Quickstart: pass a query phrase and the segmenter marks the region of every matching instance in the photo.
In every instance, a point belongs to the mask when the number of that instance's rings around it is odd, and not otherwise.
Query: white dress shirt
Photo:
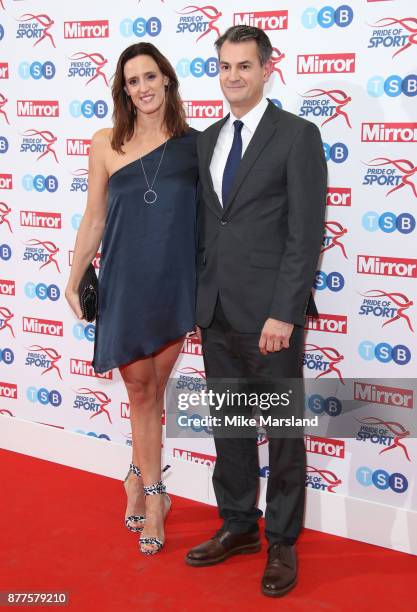
[[[233,141],[235,129],[233,122],[237,119],[230,110],[230,116],[223,126],[219,134],[214,150],[210,165],[210,171],[214,189],[222,206],[223,206],[222,197],[222,185],[224,169]],[[242,157],[268,105],[268,99],[262,98],[260,102],[240,119],[244,124],[241,131],[242,141]]]

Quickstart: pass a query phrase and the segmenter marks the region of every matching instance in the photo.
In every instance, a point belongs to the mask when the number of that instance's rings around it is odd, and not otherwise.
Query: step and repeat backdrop
[[[266,0],[188,4],[186,0],[120,0],[116,3],[42,0],[0,0],[0,413],[7,418],[14,417],[101,439],[103,444],[131,445],[128,397],[117,370],[96,376],[91,366],[95,326],[75,319],[65,301],[64,290],[70,269],[75,238],[86,203],[90,138],[96,129],[111,125],[111,82],[119,52],[134,42],[151,41],[166,54],[176,69],[189,123],[200,131],[229,112],[220,90],[214,41],[229,25],[246,24],[263,28],[274,45],[273,71],[265,93],[275,104],[315,123],[321,130],[329,171],[325,232],[315,282],[315,295],[321,317],[307,320],[304,365],[306,381],[306,413],[327,425],[319,435],[306,435],[308,463],[306,487],[320,491],[323,505],[332,493],[413,511],[417,510],[415,479],[417,449],[411,425],[415,420],[417,257],[416,243],[417,165],[417,16],[413,0],[328,2],[309,0],[286,2]],[[216,458],[209,428],[191,410],[181,438],[164,438],[165,462],[203,464],[211,471]],[[201,344],[189,336],[172,374],[178,389],[197,391],[206,389]],[[266,436],[259,434],[261,477],[269,477]],[[348,428],[342,425],[354,405],[355,412]],[[99,252],[93,262],[98,272],[101,257]],[[187,484],[192,497],[193,481]]]

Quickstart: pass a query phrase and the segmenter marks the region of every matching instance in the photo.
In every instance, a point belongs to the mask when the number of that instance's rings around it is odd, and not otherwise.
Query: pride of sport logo
[[[326,221],[324,224],[324,233],[322,243],[322,247],[320,253],[321,254],[332,249],[340,250],[343,255],[345,259],[348,259],[344,245],[342,239],[348,231],[342,224],[336,221]]]
[[[357,265],[356,269],[357,273],[362,274],[388,276],[395,276],[405,278],[417,278],[417,259],[407,258],[399,258],[359,254],[357,257]]]
[[[91,413],[89,419],[93,418],[101,414],[105,415],[110,423],[112,424],[110,409],[111,398],[102,390],[95,390],[85,387],[77,389],[73,404],[74,409],[82,410],[86,412]]]
[[[4,107],[5,107],[9,100],[8,99],[4,94],[0,93],[0,116],[3,117],[6,124],[10,125],[10,120],[9,122],[8,116]]]
[[[403,321],[405,325],[410,331],[414,331],[411,321],[407,312],[414,302],[407,297],[404,293],[396,292],[389,292],[379,289],[372,289],[360,294],[363,299],[358,312],[359,316],[371,316],[381,321],[383,327],[396,321]]]
[[[54,347],[46,347],[36,344],[27,348],[27,355],[25,361],[25,365],[32,368],[42,369],[41,376],[49,372],[56,372],[59,378],[62,379],[61,372],[58,363],[61,360],[62,356]]]
[[[14,330],[12,326],[12,320],[14,317],[14,313],[8,308],[4,306],[0,306],[0,332],[5,332],[1,334],[3,337],[6,330],[10,333],[13,338],[15,337]]]
[[[86,86],[100,77],[103,79],[99,81],[102,82],[103,80],[107,87],[109,85],[107,77],[103,70],[108,61],[102,54],[97,52],[93,53],[77,52],[70,57],[70,63],[67,75],[68,78],[81,78],[86,81]]]
[[[323,120],[320,125],[322,127],[328,123],[340,117],[346,125],[351,128],[350,120],[345,108],[351,101],[351,97],[344,91],[340,89],[324,89],[319,88],[307,90],[304,94],[300,94],[303,99],[299,111],[298,115],[309,119],[318,117]]]
[[[305,486],[315,489],[329,492],[330,493],[334,493],[336,487],[342,484],[342,481],[334,472],[327,469],[317,468],[315,466],[307,465],[306,468],[306,479]]]
[[[72,172],[72,179],[70,185],[70,192],[80,192],[85,193],[88,189],[88,168],[79,168]]]
[[[9,232],[13,234],[13,232],[10,221],[8,217],[12,210],[5,202],[0,202],[0,226],[2,226],[7,227]]]
[[[417,188],[415,182],[417,178],[417,168],[412,161],[402,158],[394,159],[386,157],[372,158],[367,164],[368,168],[363,178],[362,185],[376,187],[391,187],[386,193],[387,196],[407,186],[407,192],[417,198]]]
[[[204,370],[199,370],[191,366],[187,366],[179,369],[177,371],[179,374],[176,384],[176,389],[196,392],[200,392],[206,390],[206,378]]]
[[[220,37],[220,31],[218,27],[217,22],[223,14],[213,6],[206,6],[202,7],[196,6],[187,6],[177,12],[180,16],[177,24],[176,33],[179,34],[189,33],[198,34],[196,42],[211,33],[213,33],[216,38]]]
[[[41,263],[39,270],[54,263],[57,270],[59,273],[60,271],[58,262],[55,258],[59,252],[59,248],[52,241],[41,241],[37,239],[31,239],[25,243],[25,249],[23,255],[23,261]]]
[[[20,153],[32,153],[39,154],[36,159],[37,161],[47,156],[54,158],[57,163],[59,162],[54,147],[57,141],[57,137],[49,130],[28,129],[24,131],[20,149]]]
[[[22,117],[43,117],[52,118],[59,117],[59,100],[17,100],[17,116]]]
[[[64,39],[78,39],[89,38],[87,39],[105,38],[109,37],[109,20],[100,20],[82,21],[79,20],[75,21],[70,21],[64,22]]]
[[[288,29],[288,10],[280,10],[276,11],[248,12],[242,12],[234,13],[233,18],[233,26],[243,25],[255,27],[259,28],[265,31],[271,31],[284,30]]]
[[[18,25],[16,35],[16,39],[26,39],[33,40],[34,42],[33,46],[36,46],[44,40],[48,40],[54,48],[56,47],[52,33],[50,31],[55,22],[46,14],[38,14],[26,13],[17,19]]]
[[[402,450],[407,460],[411,461],[407,447],[404,443],[404,439],[410,436],[410,431],[400,423],[392,420],[388,421],[376,416],[364,416],[358,420],[360,426],[356,434],[356,439],[365,442],[369,441],[373,444],[384,446],[379,453],[380,455],[388,451],[396,449]]]
[[[335,54],[303,54],[297,56],[297,74],[333,74],[354,73],[356,68],[355,63],[356,57],[355,53],[339,53]]]
[[[417,44],[417,21],[415,17],[396,18],[392,17],[387,17],[378,20],[369,26],[373,28],[372,34],[369,40],[368,47],[374,49],[387,48],[393,51],[392,58],[396,56]]]
[[[386,142],[413,143],[417,142],[417,123],[387,122],[382,123],[374,122],[364,122],[361,127],[361,142]]]
[[[344,359],[344,357],[336,348],[328,346],[319,346],[315,344],[307,343],[304,347],[303,361],[302,363],[303,367],[307,370],[318,372],[316,379],[329,374],[335,374],[339,379],[342,384],[345,384],[340,368],[340,364]]]

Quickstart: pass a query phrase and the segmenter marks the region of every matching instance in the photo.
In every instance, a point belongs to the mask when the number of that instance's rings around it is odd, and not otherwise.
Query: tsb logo
[[[36,284],[31,282],[27,282],[24,288],[25,294],[28,298],[32,299],[36,297],[41,300],[49,299],[52,301],[57,301],[60,297],[60,291],[58,286],[54,284],[49,285],[49,286],[43,283]]]
[[[50,390],[43,388],[38,389],[34,387],[27,388],[26,396],[29,401],[34,403],[38,402],[45,406],[49,404],[55,407],[60,406],[62,402],[62,397],[58,390]]]
[[[7,138],[3,136],[0,136],[0,153],[5,153],[8,151],[9,145]]]
[[[83,102],[75,100],[70,103],[69,108],[70,113],[72,117],[78,118],[82,116],[88,118],[96,117],[100,119],[105,117],[108,112],[108,107],[107,103],[103,100],[99,100],[95,102],[91,100],[84,100]]]
[[[403,94],[409,97],[413,97],[417,95],[417,75],[411,74],[403,78],[397,75],[392,75],[388,77],[374,76],[368,80],[367,87],[368,94],[373,97],[382,97],[384,94],[390,97],[396,97]]]
[[[379,216],[377,212],[369,211],[362,216],[362,225],[364,229],[370,232],[374,232],[378,230],[381,230],[386,233],[391,233],[397,231],[403,234],[408,234],[414,231],[416,224],[415,218],[409,213],[403,213],[398,216],[391,212],[385,212]]]
[[[95,334],[95,326],[92,324],[85,325],[78,323],[73,326],[73,335],[76,339],[81,341],[83,340],[87,340],[90,342],[94,342]]]
[[[48,80],[54,78],[56,71],[54,63],[50,61],[43,62],[43,63],[36,61],[31,63],[24,61],[19,64],[18,69],[18,73],[20,77],[25,80],[32,78],[38,80],[44,78]]]
[[[27,174],[22,177],[22,185],[25,190],[30,191],[34,190],[40,192],[47,191],[53,194],[58,188],[58,180],[55,176],[51,175],[45,176],[39,174],[34,176],[29,174]]]
[[[9,365],[13,363],[14,359],[14,355],[13,351],[9,348],[0,348],[0,363],[5,363],[3,364]]]
[[[354,14],[352,8],[347,5],[342,5],[335,9],[330,6],[326,6],[319,10],[313,7],[308,7],[303,13],[301,20],[302,23],[305,28],[311,29],[319,26],[326,29],[335,25],[343,28],[349,26],[352,22]]]
[[[345,162],[348,157],[349,153],[348,148],[344,143],[338,142],[332,145],[327,143],[323,143],[324,150],[326,161],[332,161],[335,163],[341,163]]]
[[[400,366],[407,365],[411,359],[411,353],[409,348],[404,345],[400,345],[391,346],[389,343],[383,342],[376,344],[371,341],[365,340],[360,343],[358,350],[360,357],[366,361],[370,361],[376,359],[382,363],[388,363],[392,361]]]
[[[306,396],[305,403],[306,407],[310,410],[316,415],[326,414],[329,416],[335,417],[339,415],[342,411],[342,403],[338,398],[330,396],[328,397],[324,397],[319,394],[314,394],[310,396]]]
[[[408,488],[408,480],[402,473],[394,473],[390,475],[389,473],[382,469],[374,470],[366,466],[360,466],[356,472],[356,478],[360,485],[367,487],[374,486],[381,490],[385,490],[389,488],[396,493],[404,493]]]
[[[197,78],[200,78],[204,76],[213,77],[217,76],[219,72],[219,68],[218,59],[215,57],[211,57],[206,60],[199,57],[191,60],[185,58],[180,60],[179,61],[176,66],[176,70],[179,76],[183,78],[189,77],[190,75]]]
[[[10,246],[6,244],[0,244],[0,259],[7,261],[11,258],[12,254],[12,250]]]
[[[140,17],[134,20],[127,18],[120,23],[120,34],[125,37],[137,36],[141,38],[147,35],[152,37],[156,37],[160,34],[162,27],[161,21],[156,17],[151,17],[147,20]]]
[[[326,274],[326,273],[320,270],[316,272],[314,284],[314,288],[317,290],[323,290],[327,289],[333,292],[339,292],[344,288],[345,282],[343,275],[340,273],[335,271]]]

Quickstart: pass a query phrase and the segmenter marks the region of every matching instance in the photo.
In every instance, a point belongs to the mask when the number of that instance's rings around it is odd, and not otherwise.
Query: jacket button
[[[228,222],[229,221],[225,218],[222,218],[221,221],[221,225],[223,225],[223,226],[227,224]]]

